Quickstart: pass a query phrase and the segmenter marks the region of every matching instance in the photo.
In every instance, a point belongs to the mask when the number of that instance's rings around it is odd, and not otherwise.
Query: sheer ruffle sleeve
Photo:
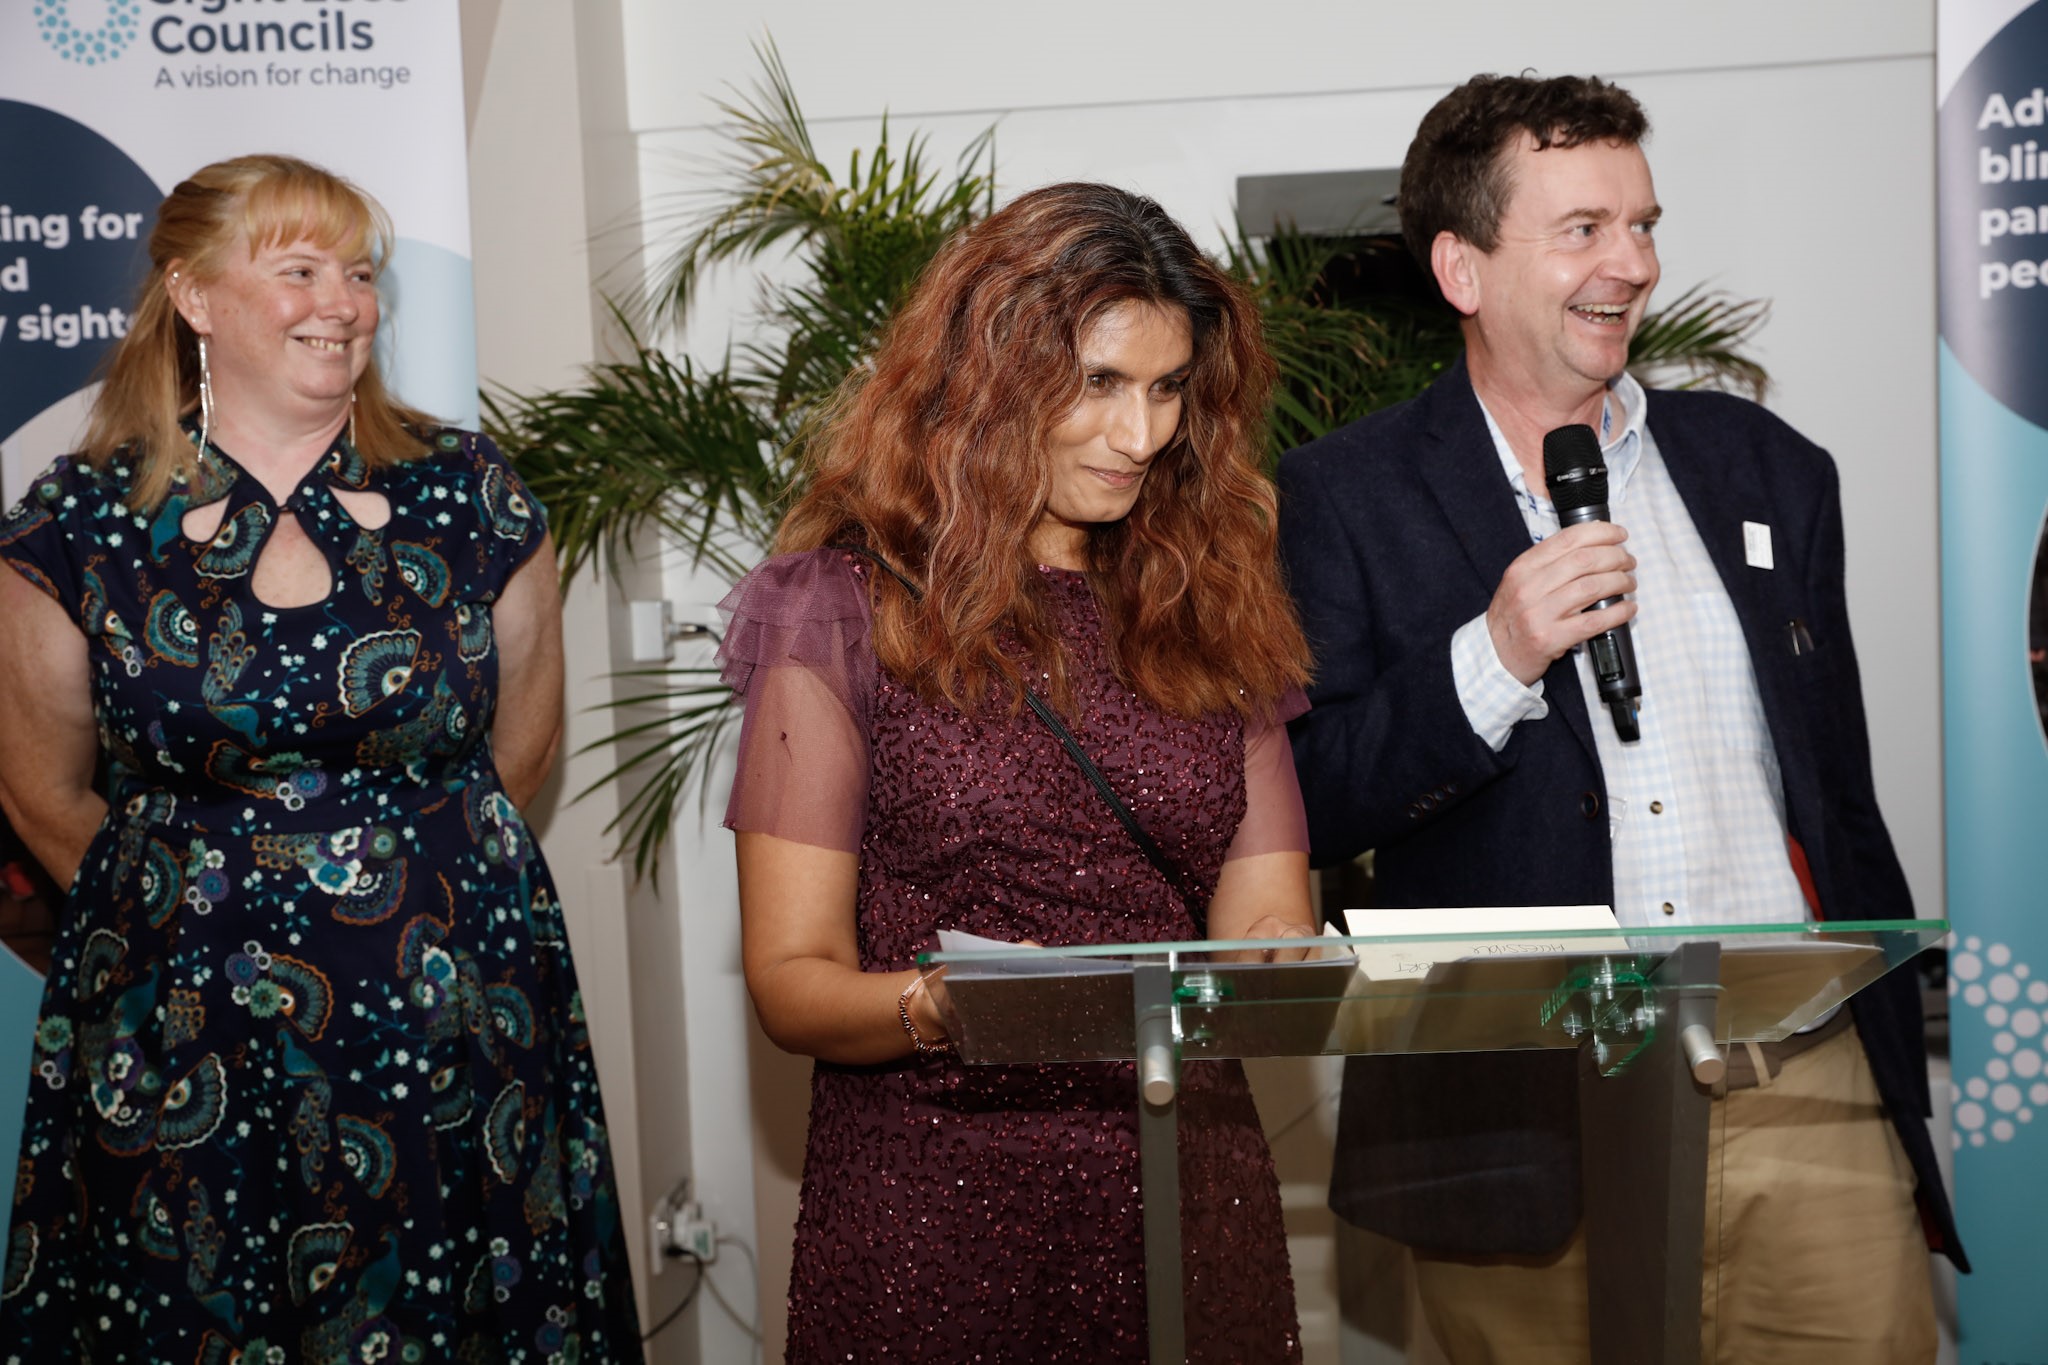
[[[724,824],[733,830],[760,833],[848,852],[858,852],[865,826],[870,770],[869,729],[876,673],[866,584],[845,551],[823,549],[771,558],[747,575],[719,605],[728,623],[717,657],[725,682],[745,699],[738,763]]]
[[[1293,688],[1280,698],[1271,717],[1247,722],[1245,736],[1246,812],[1227,851],[1226,860],[1278,852],[1308,852],[1309,846],[1306,819],[1286,727],[1287,722],[1307,712],[1310,705],[1301,689]]]

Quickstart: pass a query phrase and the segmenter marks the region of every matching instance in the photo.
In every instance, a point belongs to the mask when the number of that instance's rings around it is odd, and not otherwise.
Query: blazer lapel
[[[1419,472],[1432,491],[1477,576],[1491,593],[1516,557],[1531,546],[1530,536],[1504,474],[1463,357],[1425,392],[1425,427],[1430,440],[1419,456]],[[1564,720],[1597,765],[1597,751],[1573,656],[1569,653],[1553,663],[1544,676],[1546,701]]]

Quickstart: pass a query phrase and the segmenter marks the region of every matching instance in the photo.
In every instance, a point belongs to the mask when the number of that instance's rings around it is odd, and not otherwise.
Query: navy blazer
[[[1393,907],[1613,903],[1606,792],[1587,707],[1569,654],[1545,673],[1546,717],[1519,723],[1498,755],[1473,733],[1456,694],[1449,655],[1452,632],[1485,610],[1509,563],[1531,544],[1462,359],[1423,394],[1287,454],[1280,464],[1282,558],[1316,659],[1311,711],[1290,727],[1317,866],[1335,864],[1373,848],[1379,903]],[[1722,393],[1650,391],[1646,421],[1741,621],[1780,766],[1795,865],[1802,855],[1821,918],[1911,919],[1911,897],[1876,803],[1860,681],[1847,620],[1838,476],[1829,456],[1760,406]],[[1545,1254],[1565,1244],[1579,1219],[1575,1057],[1563,1050],[1545,1054],[1471,1054],[1353,1059],[1347,1068],[1330,1204],[1342,1217],[1416,1247],[1456,1254]],[[1930,1241],[1966,1269],[1925,1121],[1930,1109],[1917,974],[1897,970],[1854,998],[1853,1013],[1878,1086],[1915,1170]],[[1753,568],[1745,561],[1744,521],[1771,527],[1775,568]]]

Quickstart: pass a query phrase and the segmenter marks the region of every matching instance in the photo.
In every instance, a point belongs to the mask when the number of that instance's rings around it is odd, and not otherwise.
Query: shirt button
[[[1649,806],[1649,810],[1654,814],[1661,814],[1664,809],[1662,801],[1652,801]]]
[[[1662,912],[1668,916],[1675,915],[1675,908],[1673,903],[1667,901],[1662,903],[1661,908]]]

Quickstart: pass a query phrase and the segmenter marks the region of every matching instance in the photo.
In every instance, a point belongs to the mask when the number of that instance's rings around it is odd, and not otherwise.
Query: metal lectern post
[[[1145,1252],[1145,1276],[1151,1365],[1184,1365],[1185,1341],[1177,1135],[1179,1048],[1174,1016],[1173,973],[1168,962],[1142,961],[1134,966],[1133,978],[1139,1093],[1139,1130]]]
[[[1587,1243],[1591,1358],[1595,1365],[1700,1365],[1701,1286],[1708,1142],[1711,1117],[1710,1091],[1695,1081],[1693,1068],[1704,1060],[1689,1054],[1685,1034],[1696,1027],[1713,1030],[1718,1002],[1720,944],[1693,942],[1677,947],[1657,975],[1652,1040],[1616,1074],[1600,1075],[1593,1046],[1582,1049],[1579,1072],[1583,1213]]]

